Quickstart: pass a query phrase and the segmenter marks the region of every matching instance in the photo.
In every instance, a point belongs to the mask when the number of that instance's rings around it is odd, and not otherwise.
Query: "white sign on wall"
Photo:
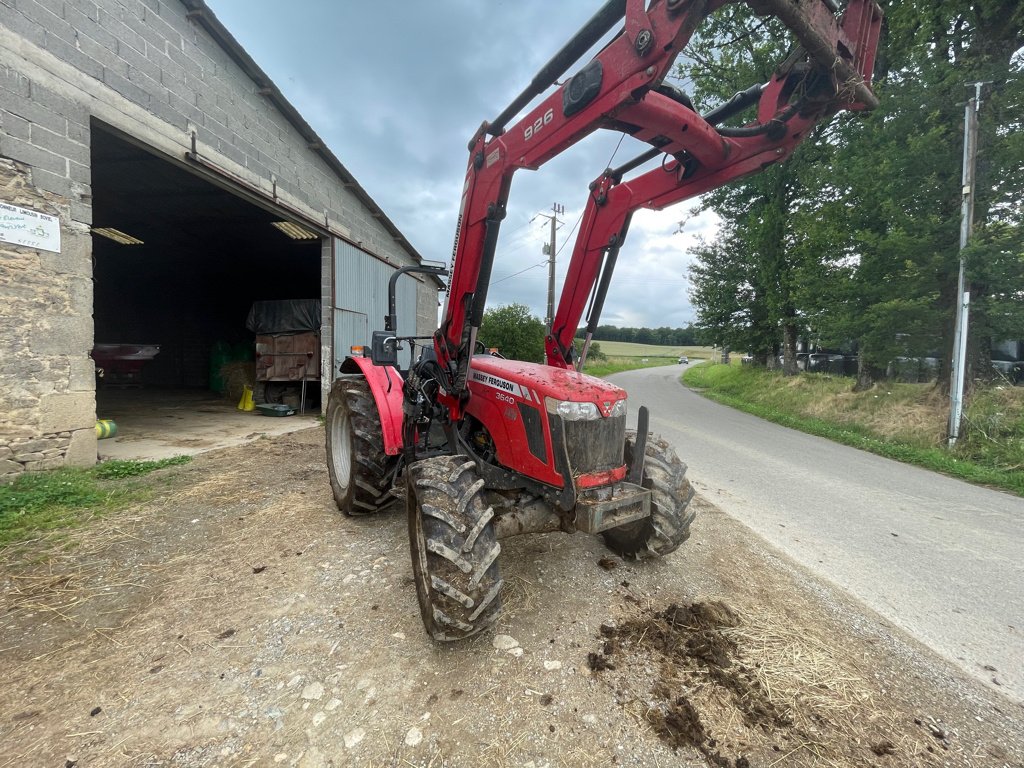
[[[45,214],[0,202],[0,241],[11,243],[37,249],[60,253],[60,230],[58,217]]]

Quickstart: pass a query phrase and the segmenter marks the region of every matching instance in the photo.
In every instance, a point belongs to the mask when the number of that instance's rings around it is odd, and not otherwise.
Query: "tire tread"
[[[688,508],[695,492],[686,477],[687,466],[678,459],[673,448],[657,435],[650,435],[647,440],[644,461],[644,486],[652,491],[652,517],[605,531],[602,535],[608,547],[624,558],[662,557],[673,552],[689,538],[691,524],[695,517],[695,511]],[[625,453],[627,464],[631,461],[635,444],[635,434],[627,433]]]
[[[454,641],[474,635],[494,623],[501,608],[500,594],[503,584],[497,563],[501,548],[494,535],[494,510],[484,499],[484,484],[475,471],[475,464],[462,456],[437,456],[410,464],[406,471],[408,513],[414,577],[424,625],[431,636],[438,641]]]
[[[398,457],[388,456],[384,451],[381,420],[367,382],[361,375],[343,374],[333,384],[328,402],[326,435],[328,466],[333,495],[338,509],[350,516],[374,514],[395,501],[390,492],[390,477]],[[333,458],[335,450],[341,450],[342,446],[333,445],[334,434],[332,428],[333,420],[347,416],[349,420],[350,448],[350,474],[347,487],[343,487],[337,477]]]

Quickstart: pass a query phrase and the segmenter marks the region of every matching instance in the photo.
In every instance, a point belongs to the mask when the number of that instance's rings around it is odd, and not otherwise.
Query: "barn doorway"
[[[104,374],[97,381],[97,409],[99,418],[133,418],[128,414],[169,410],[167,423],[190,420],[174,417],[174,413],[232,413],[256,363],[255,334],[246,327],[253,303],[287,300],[321,300],[322,235],[269,203],[264,206],[167,158],[111,128],[93,122],[91,148],[93,207],[94,358]],[[319,412],[319,382],[306,387],[300,410]],[[310,375],[319,378],[319,353],[308,364]],[[120,441],[131,437],[131,424],[119,425]],[[254,412],[238,428],[252,432]]]

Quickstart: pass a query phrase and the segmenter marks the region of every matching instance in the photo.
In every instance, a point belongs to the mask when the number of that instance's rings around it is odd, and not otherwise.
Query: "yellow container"
[[[101,419],[96,422],[95,428],[96,434],[98,439],[103,439],[115,437],[117,433],[117,425],[113,420]]]
[[[244,411],[253,411],[255,407],[253,397],[253,390],[251,385],[244,385],[243,390],[243,394],[237,406],[238,409]]]

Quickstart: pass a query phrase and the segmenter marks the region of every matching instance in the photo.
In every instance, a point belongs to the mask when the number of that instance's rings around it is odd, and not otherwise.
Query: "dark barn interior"
[[[318,234],[306,231],[310,239],[295,239],[271,224],[289,219],[244,199],[94,123],[92,134],[94,316],[96,344],[159,344],[159,354],[142,364],[135,385],[154,389],[210,388],[213,350],[230,346],[232,359],[253,358],[254,335],[244,327],[250,307],[255,300],[320,298],[321,239]],[[122,244],[95,233],[96,229],[109,227],[143,241],[139,244]]]

